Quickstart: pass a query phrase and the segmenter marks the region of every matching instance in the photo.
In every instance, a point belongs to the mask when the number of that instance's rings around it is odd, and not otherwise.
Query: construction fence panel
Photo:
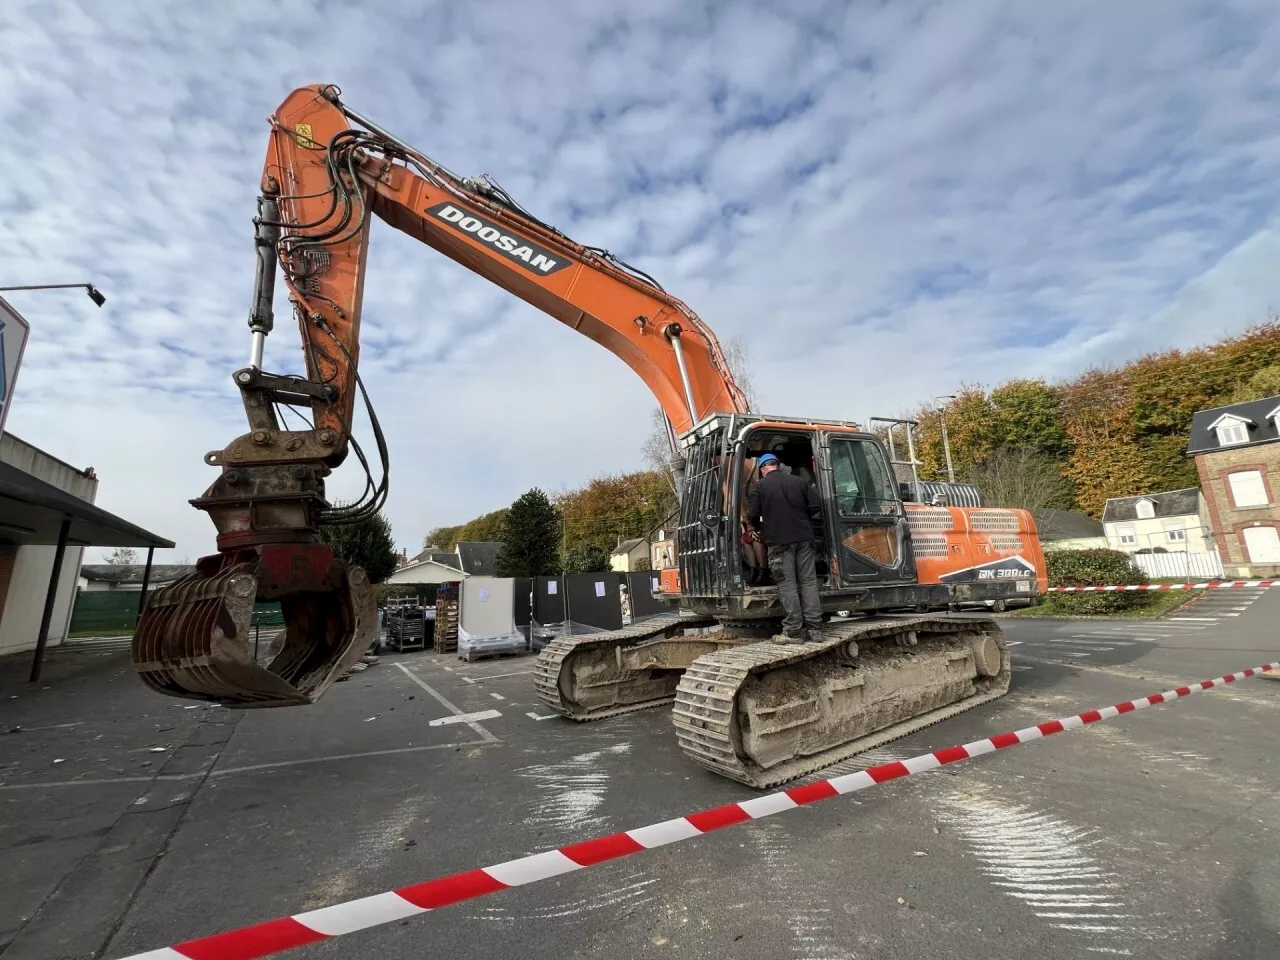
[[[99,632],[111,632],[136,629],[140,591],[127,590],[92,591],[78,590],[74,603],[69,632],[83,634]],[[279,602],[255,603],[252,624],[262,626],[284,626]],[[148,590],[148,599],[156,590]]]
[[[620,575],[615,572],[567,574],[563,577],[567,620],[573,623],[605,631],[619,630],[623,627],[620,590]]]
[[[532,600],[533,578],[517,577],[514,581],[513,611],[515,626],[520,627],[528,627],[532,621]]]
[[[564,576],[543,576],[534,578],[533,617],[534,622],[545,625],[562,623],[565,619],[565,601]]]
[[[1211,579],[1225,576],[1224,568],[1216,552],[1207,553],[1191,552],[1175,552],[1156,554],[1134,554],[1131,558],[1137,567],[1149,577],[1155,579]]]
[[[659,586],[659,574],[655,571],[637,571],[626,574],[631,607],[631,619],[635,621],[671,612],[673,608],[652,596]]]
[[[140,595],[138,591],[81,591],[76,596],[69,629],[71,633],[82,633],[131,630],[136,626]]]

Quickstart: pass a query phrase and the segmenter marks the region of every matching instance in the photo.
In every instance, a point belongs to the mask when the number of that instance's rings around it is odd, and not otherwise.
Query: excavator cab
[[[776,455],[785,469],[815,484],[824,514],[814,528],[813,541],[824,610],[911,610],[922,612],[966,600],[1002,600],[1044,592],[1044,562],[1033,520],[1026,511],[968,505],[961,507],[932,502],[951,493],[948,484],[937,484],[924,503],[918,480],[900,485],[894,467],[900,464],[874,434],[864,432],[854,423],[728,414],[707,418],[681,440],[685,477],[677,546],[680,601],[695,613],[727,621],[771,621],[783,616],[775,588],[753,575],[752,547],[744,542],[745,504],[758,475],[755,464],[766,452]],[[667,577],[663,587],[673,600],[674,577]],[[904,500],[903,489],[918,499]]]
[[[685,487],[678,544],[682,599],[698,612],[744,620],[781,617],[775,591],[752,571],[755,559],[743,537],[747,522],[745,508],[750,489],[759,480],[756,463],[766,452],[778,457],[783,469],[816,485],[824,516],[814,526],[813,542],[824,607],[847,608],[850,593],[871,584],[904,584],[913,589],[916,576],[905,507],[898,494],[888,458],[878,439],[851,423],[733,415],[708,418],[684,439]],[[914,602],[915,597],[904,594],[903,603]]]

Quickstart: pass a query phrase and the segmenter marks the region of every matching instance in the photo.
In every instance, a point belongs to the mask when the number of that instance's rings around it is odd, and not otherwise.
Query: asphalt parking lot
[[[473,663],[433,654],[389,655],[306,709],[238,712],[152,696],[132,678],[124,651],[107,646],[53,652],[41,689],[30,689],[17,669],[0,669],[0,955],[6,959],[116,957],[649,823],[755,794],[689,764],[676,751],[667,711],[659,709],[583,726],[548,715],[533,695],[529,657]],[[314,957],[714,957],[800,960],[1124,956],[1174,959],[1274,957],[1280,922],[1280,773],[1273,736],[1280,717],[1280,682],[1254,680],[861,793],[297,951]],[[1009,696],[846,763],[841,773],[1274,660],[1280,590],[1210,594],[1169,619],[1147,622],[1005,619],[1016,668]]]

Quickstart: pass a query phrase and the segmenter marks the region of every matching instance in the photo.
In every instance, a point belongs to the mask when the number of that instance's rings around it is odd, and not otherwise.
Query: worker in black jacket
[[[821,520],[821,506],[814,487],[798,476],[783,473],[776,455],[766,454],[758,460],[761,478],[747,498],[747,520],[762,532],[766,543],[770,572],[777,586],[784,611],[783,632],[788,642],[821,641],[822,614],[812,541],[814,522]]]

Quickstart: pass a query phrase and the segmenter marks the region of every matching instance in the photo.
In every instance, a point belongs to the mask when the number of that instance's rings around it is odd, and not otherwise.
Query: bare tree
[[[665,415],[661,408],[656,407],[651,410],[651,427],[641,447],[641,451],[644,463],[652,470],[661,474],[675,493],[675,481],[670,465],[673,454],[670,443]]]
[[[748,410],[754,411],[757,406],[757,398],[751,367],[749,349],[741,336],[735,336],[721,343],[722,352],[734,380],[746,399]]]
[[[1070,506],[1072,490],[1070,482],[1061,474],[1059,465],[1050,458],[1028,448],[999,447],[968,469],[965,479],[977,486],[982,493],[984,502],[989,505],[1035,510]]]
[[[673,455],[666,418],[661,408],[653,408],[651,415],[651,427],[641,447],[642,458],[649,468],[662,474],[672,489],[676,490],[675,481],[670,465]],[[722,352],[734,380],[746,399],[748,411],[756,408],[756,397],[750,369],[748,348],[741,337],[735,337],[721,343]]]
[[[126,547],[116,547],[106,558],[108,564],[119,565],[132,565],[136,563],[136,550]]]

